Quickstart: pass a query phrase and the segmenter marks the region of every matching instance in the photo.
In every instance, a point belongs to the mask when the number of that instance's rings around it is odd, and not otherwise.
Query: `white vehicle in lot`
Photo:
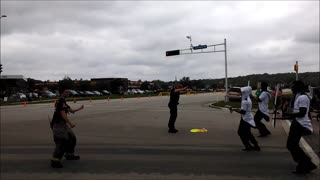
[[[143,91],[139,89],[135,90],[137,91],[137,94],[144,94],[144,91]]]
[[[134,89],[132,89],[131,92],[131,94],[138,94],[138,91]]]
[[[110,95],[112,94],[108,91],[107,90],[103,90],[102,93],[104,95]]]

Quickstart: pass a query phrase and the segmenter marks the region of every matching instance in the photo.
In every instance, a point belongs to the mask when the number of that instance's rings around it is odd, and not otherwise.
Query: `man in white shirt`
[[[295,162],[299,163],[298,164],[295,171],[293,173],[303,174],[308,173],[318,167],[312,163],[311,159],[302,149],[299,145],[299,142],[302,136],[312,134],[313,130],[310,117],[309,116],[310,98],[304,93],[305,87],[303,81],[294,81],[291,89],[294,96],[290,105],[293,110],[293,113],[285,113],[284,116],[288,116],[292,121],[290,128],[289,135],[287,141],[287,148],[290,152]]]
[[[265,119],[268,123],[270,119],[269,116],[269,112],[268,105],[271,94],[267,91],[268,83],[264,82],[262,82],[261,85],[261,92],[257,100],[258,102],[258,110],[255,115],[254,118],[254,120],[256,124],[257,130],[258,128],[260,135],[257,137],[264,137],[270,135],[271,133],[261,121],[264,119]]]

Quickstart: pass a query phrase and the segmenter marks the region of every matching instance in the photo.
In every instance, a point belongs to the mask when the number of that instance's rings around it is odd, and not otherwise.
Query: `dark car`
[[[79,93],[75,92],[77,91],[72,90],[68,90],[69,94],[69,96],[74,97],[79,97],[80,96]]]

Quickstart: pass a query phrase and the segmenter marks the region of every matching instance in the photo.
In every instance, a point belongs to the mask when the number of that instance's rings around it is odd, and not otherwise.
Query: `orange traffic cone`
[[[28,106],[27,105],[27,102],[25,100],[24,102],[24,107]]]

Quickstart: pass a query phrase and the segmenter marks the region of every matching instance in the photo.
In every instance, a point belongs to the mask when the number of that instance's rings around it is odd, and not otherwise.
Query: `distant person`
[[[258,110],[255,115],[254,118],[254,122],[255,120],[256,127],[259,131],[260,135],[257,137],[264,137],[270,135],[271,133],[267,128],[261,121],[264,119],[268,122],[270,121],[269,115],[269,111],[268,107],[269,101],[271,97],[271,94],[267,91],[268,83],[264,82],[262,82],[261,85],[261,92],[257,99],[258,103]]]
[[[252,102],[250,96],[252,92],[252,88],[249,86],[245,87],[242,87],[241,90],[242,96],[241,105],[241,109],[236,111],[241,114],[241,118],[238,130],[238,133],[245,148],[242,150],[247,151],[260,151],[260,147],[259,147],[258,143],[251,132],[251,128],[255,128],[256,126],[252,113]]]
[[[259,97],[262,91],[261,88],[261,84],[257,89],[255,93],[257,99]]]
[[[80,108],[76,109],[71,109],[69,105],[67,104],[65,100],[69,95],[69,93],[65,88],[61,87],[59,90],[60,95],[60,99],[57,101],[54,114],[51,123],[51,129],[52,127],[54,141],[56,146],[51,161],[51,166],[54,168],[62,168],[63,166],[61,162],[63,155],[65,155],[66,160],[79,160],[81,156],[74,155],[74,151],[76,144],[76,137],[72,130],[75,126],[76,125],[72,124],[68,118],[67,114],[70,113],[74,113],[78,111],[83,109],[84,108],[83,104]]]
[[[288,112],[284,114],[284,117],[288,117],[292,120],[288,137],[287,142],[287,148],[290,152],[294,160],[294,161],[298,163],[294,172],[292,173],[303,174],[308,173],[318,167],[313,163],[312,163],[311,159],[303,150],[299,145],[300,138],[304,135],[310,135],[313,131],[313,129],[310,117],[308,116],[309,112],[310,104],[310,98],[306,95],[305,90],[306,89],[304,83],[301,81],[294,81],[291,89],[293,94],[293,97],[290,106],[292,108],[293,112],[290,113]]]
[[[168,132],[171,133],[176,133],[179,131],[175,128],[175,124],[177,116],[177,106],[179,103],[180,93],[184,93],[182,92],[186,91],[187,87],[183,87],[181,84],[177,84],[170,92],[170,100],[168,104],[168,106],[170,110],[170,116],[168,124],[169,129]]]

